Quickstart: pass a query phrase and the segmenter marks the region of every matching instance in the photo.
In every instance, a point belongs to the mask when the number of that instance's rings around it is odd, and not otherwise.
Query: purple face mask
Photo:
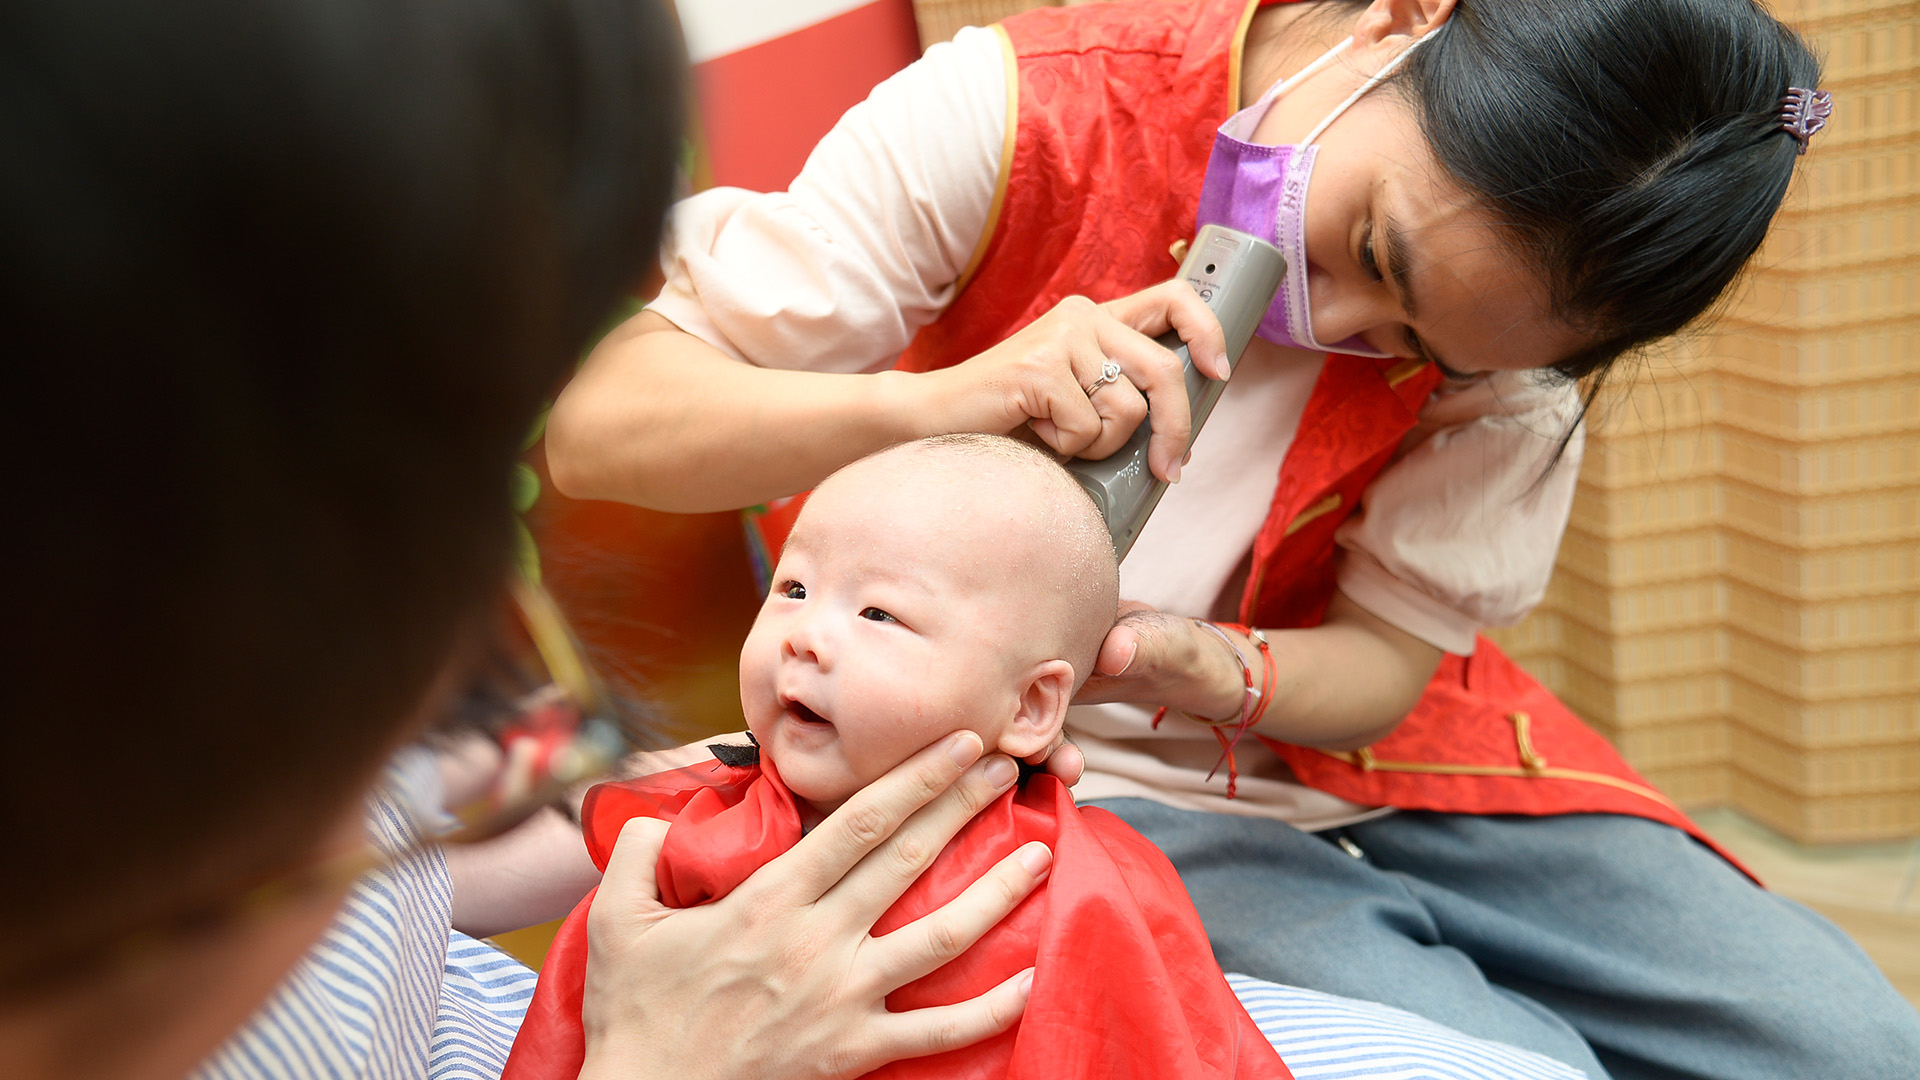
[[[1313,330],[1308,288],[1304,227],[1307,191],[1318,148],[1311,144],[1352,104],[1395,70],[1415,49],[1438,33],[1438,29],[1414,41],[1330,113],[1299,145],[1261,146],[1246,141],[1278,97],[1329,65],[1352,45],[1352,37],[1340,43],[1295,75],[1273,86],[1254,104],[1229,118],[1217,131],[1200,197],[1196,225],[1222,224],[1272,241],[1287,258],[1287,270],[1279,291],[1256,333],[1259,337],[1282,346],[1371,357],[1389,355],[1372,350],[1358,336],[1328,345],[1318,341]]]

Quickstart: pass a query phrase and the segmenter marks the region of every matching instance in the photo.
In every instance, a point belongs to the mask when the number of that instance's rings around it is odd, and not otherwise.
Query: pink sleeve
[[[995,192],[1008,117],[1002,38],[998,32],[974,27],[876,87],[868,99],[847,112],[815,149],[788,192],[756,193],[736,188],[714,188],[682,201],[673,211],[662,260],[668,279],[652,310],[738,359],[768,367],[839,372],[873,371],[889,368],[919,328],[934,320],[952,299],[957,281],[983,237]]]
[[[1577,390],[1569,385],[1547,385],[1537,372],[1502,372],[1435,395],[1399,456],[1366,490],[1361,511],[1342,526],[1336,538],[1343,549],[1339,589],[1366,610],[1449,653],[1470,655],[1479,629],[1518,622],[1543,598],[1569,514],[1583,450],[1583,430],[1575,431],[1557,465],[1548,463],[1580,410]]]

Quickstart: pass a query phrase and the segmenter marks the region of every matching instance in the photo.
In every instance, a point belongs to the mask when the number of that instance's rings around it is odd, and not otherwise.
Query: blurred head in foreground
[[[358,841],[359,798],[383,758],[415,728],[467,628],[495,597],[508,565],[508,472],[522,437],[597,325],[650,264],[680,145],[682,49],[666,9],[646,0],[327,0],[63,3],[11,3],[0,16],[0,347],[13,366],[17,461],[6,540],[9,702],[0,783],[9,843],[9,886],[0,892],[0,1055],[13,1075],[176,1076],[244,1016],[329,917],[335,893],[307,888],[241,917],[230,899]]]

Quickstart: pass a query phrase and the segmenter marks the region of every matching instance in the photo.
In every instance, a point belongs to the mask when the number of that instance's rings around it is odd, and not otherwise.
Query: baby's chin
[[[801,801],[824,815],[841,805],[864,785],[849,773],[846,764],[823,752],[798,750],[777,737],[770,739],[755,733],[761,742],[762,752],[775,766],[784,785]]]
[[[791,776],[786,768],[782,767],[780,773],[782,780],[799,801],[822,817],[830,814],[855,794],[864,785],[813,778],[805,767],[794,770],[799,774],[798,780]]]

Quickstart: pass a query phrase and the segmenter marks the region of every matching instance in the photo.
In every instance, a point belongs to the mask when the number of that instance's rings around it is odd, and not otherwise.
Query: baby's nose
[[[824,635],[817,619],[806,615],[800,615],[791,620],[785,629],[783,640],[783,648],[788,657],[799,661],[825,667],[828,650],[825,646]]]

